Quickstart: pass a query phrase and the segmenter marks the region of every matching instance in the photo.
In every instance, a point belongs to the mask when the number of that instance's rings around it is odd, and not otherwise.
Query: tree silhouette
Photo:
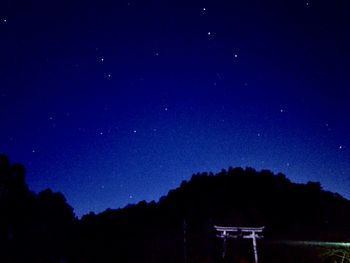
[[[80,236],[83,244],[79,253],[85,262],[98,262],[102,259],[96,255],[104,255],[105,259],[122,262],[183,262],[184,241],[183,223],[186,219],[186,262],[220,262],[222,244],[215,237],[213,225],[259,226],[266,225],[265,240],[289,239],[294,240],[312,240],[343,241],[347,239],[350,233],[348,223],[350,219],[350,202],[336,194],[322,190],[321,184],[314,182],[310,182],[306,184],[294,184],[282,174],[275,175],[271,171],[265,170],[258,172],[251,168],[230,168],[215,175],[211,173],[198,173],[193,175],[191,180],[182,182],[179,188],[172,190],[157,203],[149,203],[143,202],[116,210],[109,209],[98,215],[90,214],[82,218]],[[318,262],[317,254],[305,250],[277,249],[286,253],[280,254],[267,246],[265,256],[266,262]],[[250,258],[244,251],[249,251],[251,245],[241,241],[232,245],[242,251],[242,255],[235,253],[229,261],[234,262],[236,256]],[[284,257],[293,250],[295,257]]]
[[[274,174],[268,170],[257,171],[251,168],[231,168],[216,173],[197,173],[188,181],[183,181],[179,187],[170,191],[157,202],[142,202],[119,209],[109,209],[99,214],[89,213],[80,220],[75,219],[73,211],[61,193],[55,193],[48,189],[36,194],[30,191],[25,181],[25,170],[22,165],[10,163],[7,157],[0,155],[0,262],[11,263],[63,263],[102,263],[106,262],[145,263],[174,263],[183,262],[186,258],[186,263],[221,262],[222,243],[215,236],[213,225],[266,226],[264,242],[259,243],[262,262],[320,262],[317,250],[269,245],[269,243],[281,239],[297,240],[346,241],[350,235],[350,202],[338,194],[324,191],[319,182],[309,182],[305,184],[294,184],[282,174]],[[238,262],[249,261],[251,244],[240,240],[229,241],[228,245],[236,249],[227,253],[227,262]],[[184,221],[187,227],[184,232]]]
[[[6,156],[0,156],[0,241],[0,245],[3,249],[0,255],[1,262],[58,262],[67,255],[68,247],[67,247],[74,220],[74,216],[72,208],[67,204],[65,199],[61,193],[54,193],[50,190],[46,190],[37,195],[30,191],[25,181],[25,170],[23,166],[18,164],[11,164]]]

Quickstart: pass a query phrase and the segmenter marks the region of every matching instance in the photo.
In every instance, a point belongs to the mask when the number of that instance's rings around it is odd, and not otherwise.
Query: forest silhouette
[[[319,182],[309,182],[305,184],[293,183],[282,174],[274,174],[268,170],[257,171],[251,168],[230,168],[217,173],[197,173],[188,181],[183,181],[179,187],[171,191],[157,202],[153,201],[148,203],[144,201],[118,209],[108,209],[99,214],[90,213],[79,219],[75,216],[72,208],[61,193],[55,193],[48,189],[36,194],[29,189],[25,180],[25,168],[19,164],[11,164],[8,157],[1,155],[0,162],[0,262],[27,263],[102,263],[107,262],[146,263],[238,262],[252,262],[251,245],[248,240],[236,240],[228,242],[229,252],[226,259],[222,259],[222,241],[216,237],[213,225],[242,226],[265,226],[264,238],[258,242],[260,262],[336,262],[331,259],[319,257],[323,252],[319,249],[314,249],[279,245],[278,240],[348,241],[350,236],[350,202],[338,194],[323,190]]]

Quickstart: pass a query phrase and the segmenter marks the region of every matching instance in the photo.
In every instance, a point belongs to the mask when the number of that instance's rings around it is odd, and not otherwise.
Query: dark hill
[[[265,240],[291,239],[296,240],[309,240],[346,241],[350,236],[350,202],[339,195],[322,190],[320,183],[295,184],[291,182],[282,174],[275,175],[271,172],[266,170],[258,172],[253,169],[231,168],[215,175],[206,173],[193,175],[190,181],[184,181],[179,188],[171,191],[157,203],[153,202],[149,203],[144,202],[121,209],[115,210],[108,210],[98,215],[91,214],[83,217],[79,236],[82,243],[80,255],[84,255],[84,262],[98,262],[99,258],[94,261],[94,255],[103,255],[108,259],[112,258],[120,262],[184,262],[184,249],[188,262],[198,262],[219,256],[220,245],[215,237],[213,225],[256,226],[266,226]]]
[[[250,168],[245,169],[239,168],[224,170],[215,175],[206,173],[193,175],[190,181],[184,181],[179,188],[172,190],[157,202],[143,202],[120,209],[114,210],[109,209],[98,215],[92,213],[77,220],[62,194],[53,192],[49,189],[37,194],[30,191],[25,183],[25,170],[22,165],[10,163],[7,157],[0,155],[0,252],[0,262],[9,263],[103,263],[107,262],[142,263],[252,262],[251,243],[247,240],[228,241],[230,249],[224,262],[221,257],[222,251],[222,241],[217,238],[213,225],[242,226],[266,226],[265,238],[258,243],[261,262],[269,263],[334,262],[320,260],[322,255],[346,255],[350,258],[350,250],[313,249],[280,244],[279,240],[347,241],[350,236],[350,202],[339,195],[322,190],[320,183],[295,184],[291,182],[282,174],[275,175],[269,171],[258,172]]]

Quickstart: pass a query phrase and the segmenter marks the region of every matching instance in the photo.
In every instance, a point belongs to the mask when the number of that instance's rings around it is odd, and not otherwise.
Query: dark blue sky
[[[196,172],[215,171],[232,166],[245,166],[285,173],[289,178],[297,182],[320,181],[325,188],[350,198],[350,15],[350,5],[346,0],[328,1],[287,0],[251,1],[143,1],[139,0],[121,1],[33,1],[1,0],[0,8],[0,152],[8,155],[12,161],[22,163],[28,168],[27,179],[32,190],[39,191],[49,187],[64,194],[79,216],[91,211],[99,212],[109,207],[116,208],[145,199],[149,201],[160,197]]]

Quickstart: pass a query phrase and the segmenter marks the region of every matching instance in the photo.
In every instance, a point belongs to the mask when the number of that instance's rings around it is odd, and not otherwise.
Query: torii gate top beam
[[[265,227],[230,227],[218,226],[214,226],[214,227],[217,231],[224,232],[222,231],[229,232],[234,232],[238,231],[245,232],[261,232],[263,231]]]
[[[258,239],[263,237],[263,236],[258,234],[263,233],[264,227],[228,227],[218,226],[214,226],[215,229],[220,233],[217,237],[224,238],[240,238],[238,237],[247,238],[254,238]]]

